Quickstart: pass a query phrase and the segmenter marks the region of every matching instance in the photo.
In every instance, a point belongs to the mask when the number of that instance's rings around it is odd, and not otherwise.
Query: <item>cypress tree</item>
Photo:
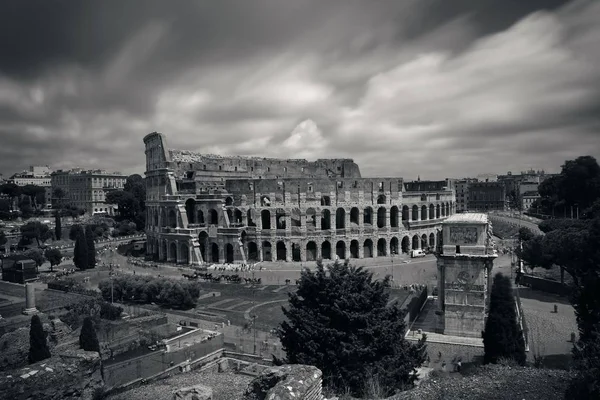
[[[44,332],[42,323],[38,315],[34,315],[31,320],[30,337],[30,346],[28,358],[29,363],[31,364],[51,357],[50,351],[47,344],[46,337],[46,333]]]
[[[94,233],[93,233],[91,225],[86,225],[85,232],[85,237],[87,249],[87,264],[88,268],[94,268],[96,264],[96,256],[95,258],[96,252],[94,238]]]
[[[84,270],[88,268],[88,251],[87,244],[85,238],[85,234],[81,226],[77,225],[75,239],[74,258],[73,258],[75,266],[81,270]]]
[[[515,300],[513,294],[510,279],[499,272],[494,278],[490,296],[490,307],[488,316],[483,334],[484,350],[484,363],[496,363],[501,359],[511,359],[523,366],[526,360],[525,345],[523,334],[517,320]]]
[[[80,333],[79,342],[80,346],[83,350],[100,352],[100,348],[99,343],[92,319],[91,317],[86,317],[83,321],[83,325]]]
[[[62,230],[60,214],[58,211],[55,214],[55,238],[56,240],[60,240],[62,236]]]

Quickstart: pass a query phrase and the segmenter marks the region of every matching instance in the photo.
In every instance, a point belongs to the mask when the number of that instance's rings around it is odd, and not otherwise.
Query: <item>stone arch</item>
[[[177,215],[175,210],[171,209],[172,210],[169,210],[168,218],[169,222],[169,227],[174,228],[178,227],[177,226]]]
[[[422,234],[421,239],[421,247],[422,249],[426,249],[428,246],[428,238],[426,234]]]
[[[282,241],[278,241],[276,245],[276,256],[278,261],[286,261],[287,257],[287,249],[285,243]]]
[[[344,241],[341,240],[336,243],[336,256],[341,260],[345,259],[346,257],[346,245]]]
[[[273,261],[272,256],[273,258],[272,251],[272,246],[270,242],[268,241],[263,241],[262,245],[262,249],[263,261]]]
[[[421,201],[427,201],[427,196],[426,194],[422,194],[421,197]]]
[[[366,258],[372,258],[373,256],[373,243],[371,239],[367,239],[364,241],[363,248],[363,257]]]
[[[202,224],[203,225],[205,224],[205,220],[204,213],[202,210],[198,210],[196,220],[198,224]]]
[[[195,224],[196,222],[196,215],[195,211],[196,203],[194,199],[190,198],[190,199],[186,200],[185,205],[186,212],[189,224]]]
[[[228,206],[233,206],[233,197],[229,196],[227,197],[226,197],[225,201],[225,205]]]
[[[286,217],[287,215],[285,210],[281,208],[277,208],[279,209],[276,209],[276,229],[286,229],[287,221],[286,222]]]
[[[435,209],[433,204],[430,204],[429,207],[429,219],[435,219]]]
[[[331,214],[330,210],[326,209],[323,209],[321,215],[322,213],[321,220],[321,228],[322,230],[326,230],[331,229]]]
[[[408,253],[409,253],[411,246],[410,239],[408,236],[404,236],[402,240],[401,246],[402,248],[402,252],[407,254]]]
[[[385,207],[379,207],[377,211],[377,227],[380,228],[384,228],[386,225],[386,221],[387,211]]]
[[[399,241],[397,237],[392,237],[392,239],[390,241],[390,253],[391,255],[395,255],[399,254]]]
[[[161,221],[162,227],[167,227],[168,225],[167,213],[165,209],[162,209],[161,212]]]
[[[225,249],[225,262],[231,264],[234,262],[234,248],[232,244],[231,243],[227,243]]]
[[[261,219],[262,229],[271,229],[271,219],[270,210],[262,210],[261,213]]]
[[[414,235],[412,239],[412,249],[415,250],[419,249],[420,247],[420,239],[418,235]]]
[[[255,227],[256,225],[256,224],[253,217],[255,212],[255,210],[254,209],[250,209],[248,210],[247,211],[247,226],[251,227]]]
[[[382,194],[377,197],[377,204],[386,204],[386,196]]]
[[[438,218],[438,220],[441,216],[440,204],[438,204],[440,203],[436,204],[436,218]]]
[[[372,207],[369,206],[364,209],[363,219],[363,223],[366,225],[372,225],[373,223],[373,211]]]
[[[242,220],[243,214],[241,210],[236,208],[234,212],[234,223],[237,224],[241,224],[242,222]]]
[[[291,242],[292,257],[292,261],[296,262],[300,262],[301,260],[301,249],[299,244],[293,242],[292,244]]]
[[[291,227],[297,227],[297,228],[302,226],[302,220],[301,216],[302,214],[300,208],[296,207],[291,209],[290,216]]]
[[[177,261],[177,243],[175,242],[171,242],[169,246],[169,260],[175,262]]]
[[[356,207],[352,207],[350,211],[350,221],[351,225],[353,225],[358,226],[359,224],[360,213],[358,208]]]
[[[331,206],[331,201],[330,196],[321,196],[321,206]]]
[[[255,262],[259,260],[258,246],[257,245],[254,241],[250,241],[249,243],[248,241],[248,261]]]
[[[352,240],[350,244],[350,258],[359,258],[359,244],[358,240]]]
[[[307,209],[306,210],[306,226],[307,230],[311,230],[311,231],[316,229],[316,212],[314,208],[309,208]]]
[[[402,221],[404,222],[408,222],[410,218],[410,210],[408,206],[406,205],[405,204],[402,208]]]
[[[428,209],[427,205],[423,205],[421,208],[421,220],[427,220],[428,218]]]
[[[340,207],[341,208],[337,208],[336,213],[336,229],[344,229],[345,227],[345,213],[346,213],[344,209]]]
[[[214,263],[219,263],[219,247],[217,243],[213,242],[211,245],[211,261]]]
[[[189,264],[189,248],[187,244],[187,243],[184,242],[180,244],[180,258],[179,262],[183,264]]]
[[[328,241],[326,240],[322,243],[321,248],[321,257],[324,259],[331,259],[331,243]]]
[[[388,255],[387,254],[387,244],[385,239],[384,238],[380,238],[377,243],[377,256],[379,257]]]
[[[213,209],[210,209],[209,212],[209,224],[214,225],[218,225],[219,223],[218,219],[218,214],[217,210]]]
[[[399,225],[399,208],[395,205],[391,207],[390,212],[390,226],[393,227],[398,227]]]
[[[436,238],[434,233],[431,233],[429,236],[429,247],[434,248],[435,248],[435,246]]]
[[[419,219],[419,208],[417,205],[413,205],[412,208],[412,221],[418,221]]]
[[[312,241],[309,241],[306,246],[306,260],[309,261],[316,261],[317,257],[317,246],[316,242]]]

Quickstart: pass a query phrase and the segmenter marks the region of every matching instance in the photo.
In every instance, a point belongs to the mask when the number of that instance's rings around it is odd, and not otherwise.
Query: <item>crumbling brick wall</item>
[[[322,400],[322,373],[318,368],[307,365],[284,365],[286,366],[273,367],[267,369],[250,383],[244,394],[243,400]]]

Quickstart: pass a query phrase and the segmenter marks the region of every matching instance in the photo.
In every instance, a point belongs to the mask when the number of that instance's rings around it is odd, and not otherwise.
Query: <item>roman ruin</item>
[[[449,187],[437,191],[405,192],[402,178],[362,178],[358,165],[350,159],[320,159],[315,161],[234,156],[228,157],[169,149],[164,134],[153,132],[144,137],[146,159],[147,257],[155,260],[192,265],[207,263],[253,263],[261,261],[303,261],[368,258],[407,253],[412,249],[436,248],[441,238],[441,222],[455,212],[455,194]]]

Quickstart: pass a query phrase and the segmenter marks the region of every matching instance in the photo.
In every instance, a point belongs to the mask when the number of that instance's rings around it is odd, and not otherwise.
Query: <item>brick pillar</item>
[[[258,256],[258,260],[262,262],[263,261],[263,253],[262,242],[261,240],[257,242],[257,248]]]
[[[276,213],[277,212],[273,211],[270,216],[270,220],[271,228],[272,229],[276,230],[277,228],[277,222]]]
[[[358,249],[358,257],[359,259],[363,259],[364,257],[364,240],[362,244],[359,240]]]
[[[364,228],[364,209],[360,208],[359,209],[359,216],[358,225],[360,230],[363,230]]]
[[[286,250],[286,262],[291,262],[292,260],[292,245],[286,241],[284,241],[285,246]]]
[[[316,231],[320,231],[321,229],[321,220],[322,214],[315,211],[315,229]]]

